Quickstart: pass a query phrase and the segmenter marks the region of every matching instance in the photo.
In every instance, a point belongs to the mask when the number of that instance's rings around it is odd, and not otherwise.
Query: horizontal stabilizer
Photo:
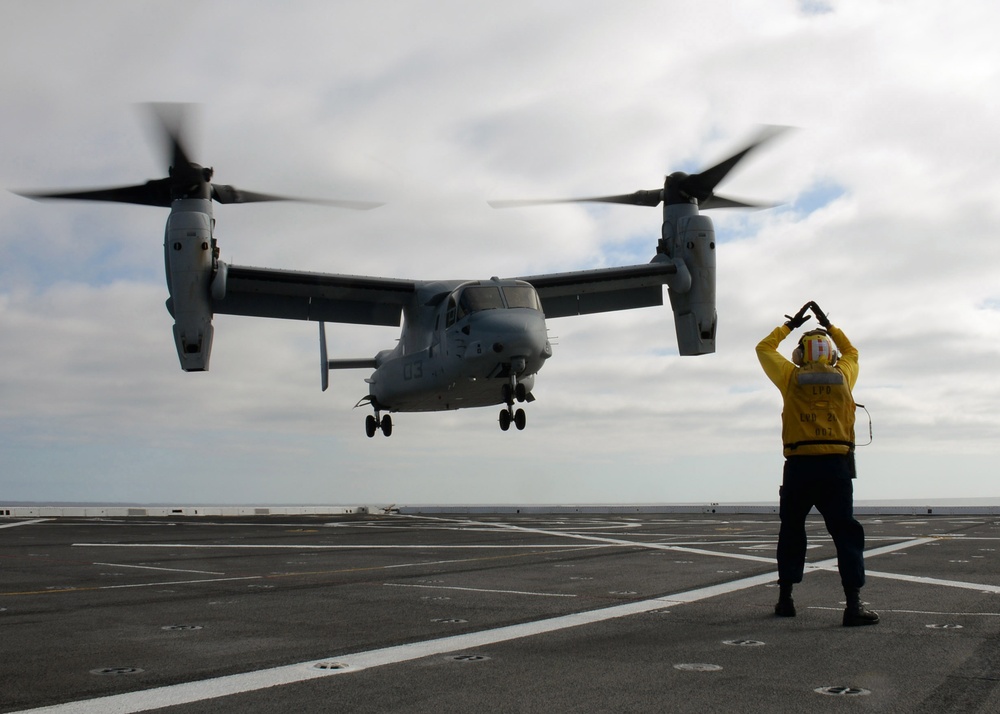
[[[329,370],[340,369],[354,369],[369,368],[373,369],[377,367],[375,358],[359,358],[357,359],[336,359],[327,361],[327,365]]]

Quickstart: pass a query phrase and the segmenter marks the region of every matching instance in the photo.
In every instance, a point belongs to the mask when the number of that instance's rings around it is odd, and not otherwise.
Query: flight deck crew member
[[[878,624],[878,614],[865,608],[860,599],[860,590],[865,582],[863,526],[853,517],[854,442],[855,404],[851,393],[858,377],[858,351],[839,328],[833,326],[815,302],[809,302],[757,345],[756,353],[764,371],[783,396],[782,429],[785,461],[780,496],[780,526],[777,554],[780,594],[775,609],[775,616],[792,617],[796,615],[792,594],[793,584],[802,582],[807,544],[805,520],[813,505],[822,514],[837,551],[838,567],[846,598],[843,626],[856,626]],[[810,318],[806,313],[810,308],[824,329],[807,332],[801,338],[790,361],[777,351],[779,343]]]

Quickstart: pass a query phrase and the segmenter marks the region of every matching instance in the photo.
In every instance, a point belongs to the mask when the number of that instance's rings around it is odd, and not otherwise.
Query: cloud
[[[336,372],[329,392],[320,393],[315,325],[218,316],[211,372],[184,375],[173,350],[161,259],[164,210],[133,206],[35,202],[0,194],[0,396],[0,487],[10,499],[238,502],[556,502],[774,499],[779,470],[779,398],[756,364],[754,344],[807,299],[816,299],[862,350],[857,398],[871,410],[875,442],[859,454],[866,497],[995,496],[990,460],[997,450],[998,251],[997,176],[1000,53],[992,36],[998,10],[981,0],[956,7],[836,1],[730,6],[590,2],[473,6],[466,3],[244,3],[236,17],[227,3],[104,4],[98,9],[54,1],[12,6],[0,31],[2,184],[14,190],[128,184],[164,175],[163,159],[136,102],[201,101],[193,152],[222,182],[257,191],[388,202],[378,211],[359,213],[299,204],[216,207],[222,257],[236,264],[425,279],[524,275],[647,261],[661,229],[658,211],[640,208],[563,206],[493,211],[488,199],[598,195],[658,187],[667,172],[711,166],[767,123],[800,127],[747,159],[723,186],[724,194],[783,204],[770,212],[712,212],[718,240],[719,353],[697,358],[677,357],[669,307],[549,321],[556,354],[539,376],[525,432],[501,434],[492,409],[398,416],[392,439],[363,435],[364,372]],[[331,356],[368,356],[395,343],[393,329],[334,326],[329,333]]]

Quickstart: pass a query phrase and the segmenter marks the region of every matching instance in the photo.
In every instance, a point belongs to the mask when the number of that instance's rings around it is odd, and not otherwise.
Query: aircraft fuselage
[[[524,281],[494,279],[489,281],[428,283],[421,287],[404,311],[403,329],[397,346],[376,356],[376,370],[368,380],[372,404],[384,411],[434,411],[502,404],[508,400],[503,386],[520,384],[529,393],[533,385],[534,376],[552,354],[541,304],[533,287]]]

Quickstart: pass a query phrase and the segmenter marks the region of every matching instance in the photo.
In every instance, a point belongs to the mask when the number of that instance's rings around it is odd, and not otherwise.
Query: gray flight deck
[[[1000,515],[859,515],[867,534],[869,582],[862,595],[883,617],[875,627],[842,628],[843,601],[831,543],[819,517],[810,517],[810,568],[795,594],[798,618],[773,617],[777,516],[769,513],[510,513],[0,518],[0,711],[107,712],[462,712],[1000,712]]]

